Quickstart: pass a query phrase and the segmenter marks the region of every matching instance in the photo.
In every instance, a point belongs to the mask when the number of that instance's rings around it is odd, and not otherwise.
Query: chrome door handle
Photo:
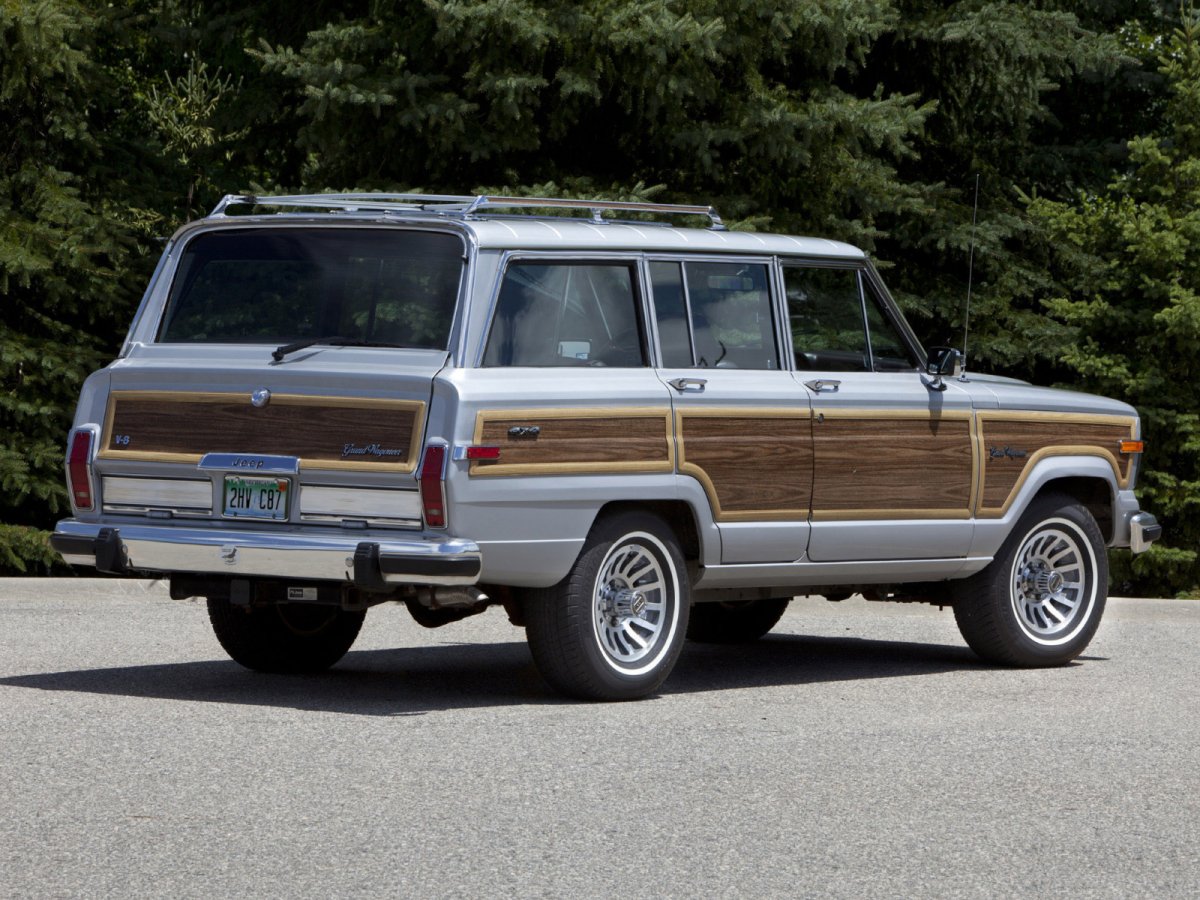
[[[702,378],[681,377],[670,380],[668,383],[680,393],[689,392],[704,392],[707,380]]]
[[[804,382],[805,386],[815,393],[828,392],[838,392],[841,383],[839,380],[825,379],[817,379]]]

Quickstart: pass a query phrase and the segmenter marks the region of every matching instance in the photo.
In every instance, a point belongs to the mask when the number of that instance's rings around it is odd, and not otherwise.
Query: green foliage
[[[62,445],[82,377],[114,355],[166,234],[229,192],[241,190],[422,189],[713,203],[732,227],[809,233],[851,241],[873,252],[919,333],[932,344],[961,342],[969,247],[975,242],[970,364],[1039,381],[1057,380],[1126,398],[1143,409],[1150,445],[1143,488],[1146,505],[1167,518],[1169,540],[1120,576],[1139,589],[1186,591],[1196,585],[1197,533],[1186,525],[1200,499],[1199,438],[1191,373],[1199,349],[1195,212],[1200,106],[1189,26],[1169,0],[592,0],[586,4],[546,0],[319,0],[301,5],[275,0],[0,0],[0,305],[0,523],[0,571],[36,570],[46,562],[38,536],[63,512]],[[441,327],[423,311],[380,302],[376,323]],[[981,184],[978,226],[971,228],[975,176]]]
[[[50,546],[48,532],[35,527],[0,524],[0,570],[23,575],[61,575],[70,573],[70,568]]]
[[[476,185],[572,182],[670,184],[670,197],[693,196],[716,200],[734,218],[756,212],[777,228],[798,227],[871,245],[879,214],[918,204],[921,190],[896,178],[894,160],[906,157],[932,106],[875,85],[857,94],[836,83],[859,69],[875,38],[892,24],[895,15],[888,2],[730,2],[670,3],[659,0],[618,0],[583,5],[479,0],[433,0],[421,5],[402,5],[312,31],[299,49],[265,43],[256,52],[266,71],[294,84],[310,183],[370,186],[419,185],[439,193]]]
[[[163,87],[152,84],[144,96],[144,102],[150,122],[159,133],[166,148],[189,174],[186,207],[187,219],[191,219],[196,188],[205,178],[207,170],[213,159],[229,144],[244,137],[249,128],[223,132],[218,125],[218,114],[224,101],[242,87],[231,75],[222,75],[220,69],[210,74],[206,64],[193,58],[186,73],[175,79],[165,73]]]
[[[1073,202],[1058,202],[1038,196],[1028,198],[1029,214],[1055,248],[1050,271],[1058,278],[1059,292],[1045,304],[1055,319],[1070,327],[1071,341],[1063,348],[1062,361],[1076,376],[1071,381],[1097,392],[1126,399],[1140,408],[1148,444],[1139,492],[1145,505],[1160,515],[1165,524],[1165,540],[1133,563],[1132,572],[1146,589],[1163,590],[1200,590],[1200,418],[1195,401],[1200,359],[1200,22],[1190,9],[1183,25],[1172,34],[1161,52],[1160,67],[1168,82],[1168,97],[1160,133],[1130,141],[1129,169],[1101,192],[1078,195]]]
[[[0,119],[9,125],[0,148],[0,302],[3,306],[3,327],[0,331],[0,520],[42,523],[67,506],[61,466],[65,434],[83,377],[105,361],[104,341],[114,312],[122,316],[128,288],[119,282],[119,262],[125,251],[121,231],[97,211],[79,174],[96,159],[99,149],[88,127],[88,93],[94,73],[85,49],[91,21],[75,3],[0,4],[0,40],[6,51],[0,58]],[[43,564],[46,550],[27,529],[5,528],[0,534],[0,566],[22,569],[22,560]]]

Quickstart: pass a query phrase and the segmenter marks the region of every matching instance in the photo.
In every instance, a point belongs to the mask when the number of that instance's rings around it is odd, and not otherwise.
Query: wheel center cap
[[[647,603],[644,593],[630,588],[624,588],[617,590],[609,590],[608,593],[605,612],[611,617],[617,618],[636,617],[640,618],[646,607]]]
[[[1034,583],[1034,587],[1039,594],[1056,594],[1062,590],[1064,583],[1064,579],[1061,573],[1053,570],[1040,572],[1035,576]]]

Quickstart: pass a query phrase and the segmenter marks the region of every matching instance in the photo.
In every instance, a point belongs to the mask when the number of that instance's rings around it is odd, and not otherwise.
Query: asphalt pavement
[[[520,632],[498,610],[437,630],[423,630],[397,605],[372,609],[356,646],[336,668],[320,676],[272,676],[246,672],[225,657],[209,628],[203,603],[168,600],[163,584],[109,580],[0,579],[0,897],[1013,897],[1200,897],[1200,601],[1115,599],[1085,657],[1061,669],[1024,671],[987,667],[963,645],[950,612],[921,606],[797,599],[771,636],[745,647],[688,646],[660,696],[633,703],[585,704],[562,700],[539,679]]]

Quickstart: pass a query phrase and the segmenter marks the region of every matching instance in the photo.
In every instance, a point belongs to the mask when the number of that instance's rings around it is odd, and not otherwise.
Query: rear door
[[[781,363],[783,351],[772,260],[759,258],[689,258],[655,258],[646,262],[661,356],[659,376],[671,391],[678,471],[702,484],[721,536],[721,563],[791,562],[802,558],[807,541],[812,475],[810,405],[808,396]]]

